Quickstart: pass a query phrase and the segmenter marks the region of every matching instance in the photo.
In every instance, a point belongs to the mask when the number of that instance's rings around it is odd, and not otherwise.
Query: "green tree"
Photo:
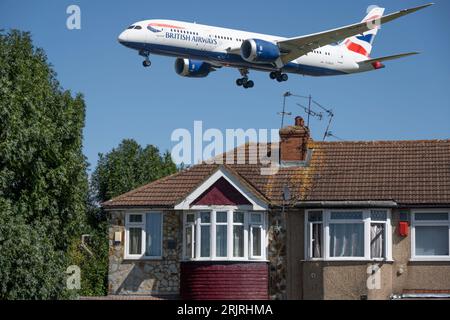
[[[134,140],[123,140],[119,146],[105,155],[99,153],[99,159],[96,168],[92,174],[87,209],[88,232],[90,236],[89,247],[92,252],[92,256],[84,250],[79,250],[80,242],[70,248],[70,255],[82,271],[81,295],[102,295],[107,293],[108,251],[107,224],[105,212],[99,207],[99,203],[103,202],[140,186],[176,172],[177,169],[171,158],[170,153],[166,152],[162,156],[156,147],[149,145],[143,148]]]
[[[87,189],[86,160],[82,153],[82,131],[84,126],[85,108],[83,97],[79,94],[73,97],[70,92],[61,88],[43,50],[34,47],[29,33],[14,31],[0,33],[0,299],[55,299],[68,296],[65,290],[65,270],[71,263],[67,253],[71,245],[80,235],[85,227]]]
[[[119,146],[105,155],[99,153],[99,158],[97,166],[92,176],[92,184],[97,196],[96,197],[97,201],[103,202],[138,187],[174,173],[178,171],[168,152],[161,155],[158,149],[152,145],[147,145],[144,149],[134,140],[128,139],[122,141]]]

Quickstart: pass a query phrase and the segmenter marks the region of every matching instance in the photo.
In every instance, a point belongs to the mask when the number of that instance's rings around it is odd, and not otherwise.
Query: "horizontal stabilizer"
[[[378,62],[382,62],[392,60],[398,59],[409,56],[419,54],[419,52],[409,52],[411,53],[406,53],[388,56],[366,60],[357,63],[361,65],[364,64],[370,64]]]

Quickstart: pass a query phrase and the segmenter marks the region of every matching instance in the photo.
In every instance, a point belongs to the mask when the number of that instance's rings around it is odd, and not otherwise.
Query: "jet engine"
[[[203,78],[208,76],[210,72],[215,70],[211,64],[202,61],[186,59],[182,58],[177,58],[175,62],[175,70],[177,74],[184,77],[197,78]]]
[[[271,42],[259,39],[248,39],[243,42],[241,46],[241,54],[242,58],[248,62],[255,63],[271,63],[276,61],[280,56],[280,51],[277,45]]]

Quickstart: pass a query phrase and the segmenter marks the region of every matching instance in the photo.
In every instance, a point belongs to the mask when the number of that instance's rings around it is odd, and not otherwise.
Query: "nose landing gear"
[[[146,67],[146,68],[151,66],[151,62],[149,58],[149,54],[150,55],[148,51],[140,51],[139,54],[140,55],[144,57],[145,57],[145,59],[142,63],[143,66]]]

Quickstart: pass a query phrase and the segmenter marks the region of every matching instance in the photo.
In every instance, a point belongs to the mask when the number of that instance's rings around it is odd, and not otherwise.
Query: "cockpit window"
[[[135,28],[135,25],[132,25],[127,28],[127,29],[131,29]]]
[[[143,28],[140,26],[136,26],[135,29],[141,30]]]

